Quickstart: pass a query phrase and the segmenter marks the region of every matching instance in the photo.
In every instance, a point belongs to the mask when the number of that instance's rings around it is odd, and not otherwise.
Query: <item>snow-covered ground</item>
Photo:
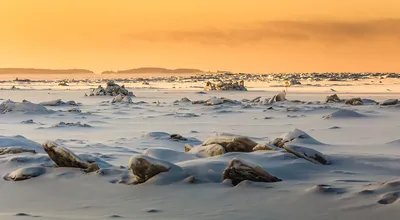
[[[324,103],[327,96],[336,93],[342,100],[357,97],[378,101],[400,98],[400,80],[388,79],[382,83],[366,81],[344,82],[320,82],[288,88],[287,100],[269,105],[262,102],[282,91],[284,87],[275,87],[273,83],[250,82],[246,84],[249,90],[245,92],[225,91],[200,92],[202,83],[154,83],[149,86],[138,84],[126,84],[127,89],[134,92],[133,103],[110,103],[112,96],[84,97],[90,87],[98,87],[89,83],[63,87],[48,83],[29,84],[8,82],[0,84],[0,101],[13,100],[6,105],[13,110],[0,115],[0,148],[16,148],[33,149],[38,153],[24,152],[16,154],[0,153],[0,174],[5,178],[0,180],[0,218],[6,220],[36,218],[41,219],[227,219],[395,219],[400,217],[398,199],[400,195],[400,130],[399,117],[400,105],[385,106],[374,104],[366,99],[364,105],[346,105],[342,103]],[[232,136],[232,134],[247,137],[260,144],[267,144],[279,137],[288,142],[286,148],[301,151],[297,156],[283,149],[248,152],[231,152],[211,157],[198,153],[198,149],[185,152],[185,143],[197,147],[209,138],[216,136]],[[234,187],[228,180],[223,181],[223,172],[233,158],[248,162],[251,167],[258,166],[283,181],[267,183],[244,181]],[[46,141],[53,141],[75,153],[80,160],[97,162],[101,172],[84,173],[80,168],[59,167],[54,169],[54,164],[41,146]],[[133,175],[127,164],[133,155],[137,158],[150,158],[154,164],[167,167],[169,171],[155,176],[146,182],[138,185],[129,184]],[[175,102],[185,97],[192,101],[207,100],[214,97],[239,101],[218,105],[193,104],[184,100]],[[77,106],[66,103],[59,106],[26,106],[24,99],[32,103],[40,103],[60,99],[66,102],[71,100],[81,104]],[[320,153],[329,163],[324,165],[306,157],[315,152]],[[20,181],[6,181],[23,174],[34,175],[31,179]],[[185,138],[177,141],[170,138],[170,134],[178,134]],[[248,102],[257,97],[261,97],[259,103]],[[17,90],[10,90],[11,85],[16,85]]]

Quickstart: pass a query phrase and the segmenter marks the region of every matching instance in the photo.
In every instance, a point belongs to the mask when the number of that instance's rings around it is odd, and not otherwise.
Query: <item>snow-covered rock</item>
[[[164,172],[168,172],[171,167],[169,163],[165,161],[159,160],[148,156],[142,155],[137,155],[132,157],[131,157],[129,161],[128,166],[136,177],[136,183],[138,184],[146,182],[148,180],[154,176],[160,173]]]
[[[28,101],[18,102],[14,102],[10,100],[7,100],[0,104],[0,114],[4,114],[8,113],[17,112],[29,114],[43,114],[52,113],[53,111],[47,109],[43,106],[39,104],[32,103]]]
[[[25,168],[20,168],[10,173],[6,174],[3,178],[4,180],[11,181],[19,181],[26,180],[32,178],[37,177],[46,173],[46,168],[44,167],[23,167]]]
[[[260,166],[252,164],[236,158],[234,158],[229,162],[228,166],[223,172],[222,177],[223,175],[223,180],[227,179],[231,180],[232,184],[235,186],[241,182],[245,180],[247,180],[257,182],[277,182],[282,181],[282,180],[270,174],[262,168]]]
[[[289,145],[285,145],[284,148],[286,151],[295,155],[298,157],[303,158],[309,161],[317,164],[321,164],[326,165],[330,164],[330,162],[326,156],[319,152],[315,150],[310,148],[304,147],[288,144]]]
[[[90,172],[95,171],[99,169],[98,165],[95,163],[89,163],[86,161],[82,159],[71,151],[66,148],[62,147],[51,141],[48,141],[42,144],[43,148],[45,151],[56,165],[60,167],[72,167],[77,168],[86,169],[87,172]]]
[[[222,146],[225,150],[227,152],[250,152],[254,149],[253,148],[258,144],[247,137],[241,136],[214,136],[216,137],[211,137],[206,140],[202,145],[204,146],[214,144],[218,144]]]

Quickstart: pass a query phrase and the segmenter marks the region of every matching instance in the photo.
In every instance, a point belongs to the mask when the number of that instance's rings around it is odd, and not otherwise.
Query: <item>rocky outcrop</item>
[[[270,100],[269,98],[268,104],[272,104],[276,102],[279,102],[286,101],[286,91],[283,91],[279,93],[280,94],[274,95]]]
[[[51,126],[55,128],[70,127],[78,127],[87,128],[92,127],[91,125],[79,122],[60,122]]]
[[[98,165],[94,162],[90,163],[82,159],[69,150],[63,147],[57,145],[55,142],[47,141],[42,146],[45,151],[49,156],[54,163],[59,167],[69,167],[85,169],[86,172],[93,172],[99,169]]]
[[[313,149],[299,146],[291,145],[285,145],[284,148],[287,152],[291,153],[298,157],[303,158],[313,163],[326,165],[330,164],[330,163],[326,156],[319,152]]]
[[[390,99],[386,100],[381,103],[380,104],[380,105],[385,106],[394,105],[398,104],[399,100],[397,99]]]
[[[112,103],[132,103],[132,98],[129,96],[127,96],[120,94],[116,96],[115,96],[111,102]]]
[[[222,146],[218,144],[216,144],[202,145],[193,147],[188,144],[187,144],[183,147],[185,147],[185,152],[196,154],[201,157],[211,157],[225,154],[226,152],[225,148]]]
[[[32,103],[28,101],[24,100],[21,102],[14,102],[10,100],[7,100],[0,104],[0,114],[4,114],[8,113],[17,112],[29,114],[41,114],[52,113],[53,111],[47,109],[43,106],[38,104]]]
[[[44,102],[39,103],[40,105],[45,106],[60,106],[65,105],[74,106],[78,106],[79,104],[74,101],[69,101],[65,102],[60,99],[57,99],[55,100]]]
[[[266,144],[257,144],[253,149],[253,151],[257,151],[270,150],[278,150],[278,148],[272,145]]]
[[[251,164],[242,160],[234,158],[229,163],[227,167],[223,172],[222,176],[224,181],[226,179],[232,180],[231,181],[234,186],[245,180],[247,180],[257,182],[277,182],[282,181],[282,180],[270,174],[262,168],[260,166]]]
[[[204,88],[205,91],[220,90],[232,90],[243,91],[247,91],[247,89],[244,84],[244,81],[242,80],[238,81],[229,81],[225,82],[221,81],[217,83],[213,83],[209,81],[207,82],[205,87]]]
[[[347,105],[362,105],[364,104],[361,98],[352,98],[345,101],[346,106]]]
[[[325,101],[326,103],[330,103],[341,102],[341,100],[338,96],[337,94],[332,94],[334,95],[327,96]]]
[[[132,172],[136,177],[136,179],[135,184],[139,184],[145,182],[154,176],[160,173],[169,171],[171,167],[170,166],[167,162],[143,155],[138,155],[131,157],[129,161],[128,166],[132,171]]]
[[[227,152],[252,152],[254,147],[258,144],[247,137],[239,136],[215,136],[217,137],[212,137],[207,139],[202,145],[204,146],[213,144],[217,144],[222,146],[225,150]]]
[[[120,86],[112,81],[112,80],[107,82],[107,86],[108,87],[104,88],[100,85],[96,88],[90,90],[92,91],[89,92],[89,96],[107,96],[105,95],[112,96],[122,95],[125,96],[134,96],[133,93],[128,91],[124,86]]]
[[[11,154],[29,153],[37,154],[35,153],[37,152],[33,149],[24,148],[14,147],[8,147],[6,148],[0,148],[0,155]]]

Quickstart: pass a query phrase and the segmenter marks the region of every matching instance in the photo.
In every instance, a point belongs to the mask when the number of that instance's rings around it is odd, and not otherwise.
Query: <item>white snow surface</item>
[[[39,175],[23,181],[12,181],[0,180],[0,220],[37,219],[83,220],[92,219],[133,219],[144,220],[163,219],[167,220],[202,219],[240,220],[247,219],[298,219],[302,220],[339,219],[398,219],[400,204],[398,200],[400,193],[400,134],[398,106],[365,105],[357,106],[347,106],[343,103],[317,103],[331,94],[330,87],[301,85],[290,87],[286,96],[288,100],[266,106],[261,103],[246,103],[208,106],[204,104],[172,103],[184,97],[194,100],[212,100],[213,104],[221,102],[220,97],[239,101],[245,99],[251,100],[261,95],[261,101],[283,90],[278,87],[270,87],[268,83],[248,83],[248,92],[226,91],[214,91],[200,94],[196,83],[152,83],[150,88],[137,84],[121,83],[135,93],[130,104],[111,104],[111,96],[83,97],[89,87],[97,87],[94,83],[84,82],[78,85],[69,82],[68,90],[44,82],[18,85],[19,90],[1,90],[0,97],[5,100],[29,100],[31,104],[6,102],[5,106],[14,110],[0,115],[0,148],[17,147],[35,149],[38,153],[5,154],[0,156],[0,175]],[[183,150],[185,144],[200,145],[210,137],[214,137],[216,133],[222,136],[246,136],[260,144],[267,143],[278,137],[290,139],[296,137],[292,143],[298,146],[315,150],[329,157],[330,165],[321,165],[296,157],[282,149],[247,153],[234,152],[214,157],[203,157]],[[256,183],[245,181],[235,187],[222,181],[222,173],[233,157],[260,167],[284,181],[273,183]],[[400,98],[400,90],[398,84],[367,86],[361,80],[352,82],[352,86],[335,86],[336,93],[343,99],[358,97],[379,101]],[[84,161],[97,162],[102,170],[88,174],[79,169],[61,167],[53,168],[54,164],[43,150],[41,144],[48,140],[55,142]],[[166,164],[172,168],[168,171],[155,176],[145,183],[137,185],[124,184],[133,175],[127,167],[129,160],[133,156],[150,158],[154,162]],[[58,99],[73,100],[83,104],[76,107],[83,112],[67,112],[65,106],[50,106],[46,108],[35,103]],[[66,127],[62,129],[38,129],[42,126],[48,127],[61,121],[74,122],[78,121],[92,125],[91,129],[72,127]],[[171,140],[171,134],[181,134],[185,140]],[[339,109],[360,113],[363,117],[355,117]],[[338,111],[341,114],[334,114],[331,121],[322,117]],[[25,124],[20,122],[31,119],[37,124]],[[179,117],[194,114],[199,117]],[[293,102],[289,100],[300,100],[305,102]]]

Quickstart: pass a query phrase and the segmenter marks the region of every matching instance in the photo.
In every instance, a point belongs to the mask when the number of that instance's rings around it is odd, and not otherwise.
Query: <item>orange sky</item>
[[[318,0],[194,0],[67,0],[6,0],[0,2],[0,67],[71,68],[88,68],[96,71],[124,69],[146,66],[158,66],[170,68],[187,67],[208,70],[226,70],[250,72],[330,71],[400,71],[400,0]]]

